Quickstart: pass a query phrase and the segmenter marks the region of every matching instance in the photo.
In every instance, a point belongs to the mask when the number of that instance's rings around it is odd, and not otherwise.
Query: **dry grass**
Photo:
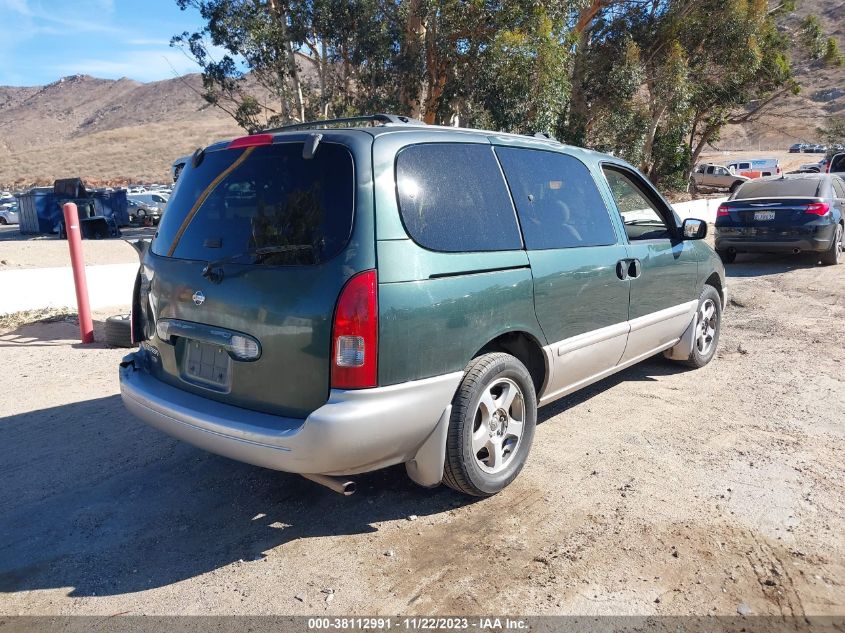
[[[78,320],[78,315],[74,309],[67,307],[60,308],[48,308],[29,310],[12,313],[4,315],[0,315],[0,331],[8,331],[13,330],[24,325],[36,323],[48,323],[62,321],[69,321],[74,322]]]
[[[92,182],[110,181],[117,182],[170,182],[170,165],[175,158],[191,153],[198,147],[207,145],[215,141],[244,134],[234,122],[212,120],[208,121],[185,121],[170,123],[150,123],[100,132],[57,142],[53,145],[0,153],[0,184],[9,187],[52,183],[56,178],[79,177]]]

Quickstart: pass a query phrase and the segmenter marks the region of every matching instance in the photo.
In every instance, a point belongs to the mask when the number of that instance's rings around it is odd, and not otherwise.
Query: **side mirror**
[[[692,218],[686,218],[682,224],[682,235],[684,240],[699,240],[705,238],[707,234],[707,223],[703,220]]]

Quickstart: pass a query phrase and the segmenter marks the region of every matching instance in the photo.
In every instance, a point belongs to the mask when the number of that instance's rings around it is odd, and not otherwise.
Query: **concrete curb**
[[[715,223],[717,210],[719,205],[727,200],[727,196],[718,198],[707,198],[678,203],[672,205],[682,220],[691,217],[703,220],[711,224]]]
[[[0,314],[7,314],[21,311],[53,307],[77,307],[71,267],[54,267],[0,271]],[[128,312],[131,301],[131,295],[138,268],[138,263],[86,266],[86,271],[91,307],[95,309],[113,306],[126,306]]]

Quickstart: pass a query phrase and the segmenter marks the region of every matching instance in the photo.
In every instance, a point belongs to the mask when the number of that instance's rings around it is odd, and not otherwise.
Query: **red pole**
[[[94,342],[93,325],[90,307],[81,238],[81,233],[77,205],[73,203],[65,203],[63,207],[63,211],[73,273],[77,301],[81,340],[85,344]]]

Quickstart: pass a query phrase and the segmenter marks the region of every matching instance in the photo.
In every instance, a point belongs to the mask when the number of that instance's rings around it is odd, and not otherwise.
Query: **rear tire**
[[[107,318],[104,327],[105,343],[112,347],[132,347],[130,318],[130,314],[114,315]]]
[[[834,238],[829,249],[823,253],[820,258],[823,265],[835,265],[841,263],[843,242],[843,226],[838,224],[835,231]]]
[[[717,253],[721,260],[725,264],[729,264],[734,262],[737,255],[737,251],[725,250],[716,250]]]
[[[0,226],[4,226],[7,225],[7,221],[5,217],[0,216]]]
[[[722,312],[721,297],[719,293],[713,286],[705,285],[700,296],[695,320],[693,326],[695,328],[693,349],[689,357],[685,360],[679,361],[690,367],[697,369],[703,367],[709,363],[715,355],[718,345],[720,333]]]
[[[523,468],[532,444],[536,421],[537,403],[533,380],[524,365],[510,354],[496,352],[482,355],[472,360],[452,402],[453,406],[448,430],[443,481],[454,490],[473,496],[484,497],[496,494],[512,482]]]

